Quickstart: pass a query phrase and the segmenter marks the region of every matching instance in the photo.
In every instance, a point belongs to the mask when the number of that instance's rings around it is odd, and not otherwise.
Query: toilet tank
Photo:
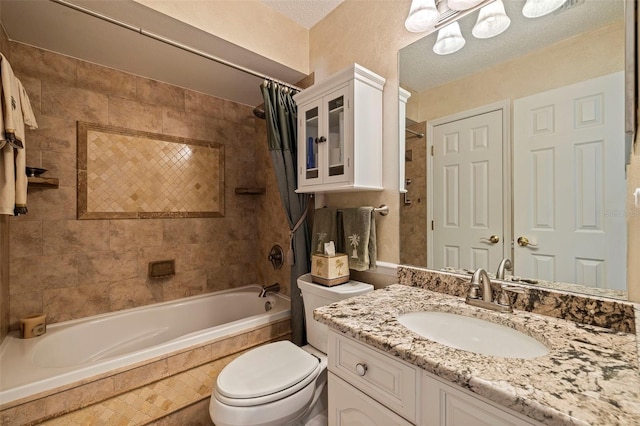
[[[301,291],[304,303],[306,330],[308,343],[317,349],[326,354],[327,339],[328,327],[318,322],[313,319],[313,310],[319,307],[328,305],[335,302],[370,292],[374,289],[373,285],[351,280],[349,282],[331,287],[313,283],[310,274],[306,274],[299,277],[297,281],[298,286]]]

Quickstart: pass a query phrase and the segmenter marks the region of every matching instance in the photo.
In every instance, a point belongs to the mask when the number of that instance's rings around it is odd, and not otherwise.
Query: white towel
[[[33,128],[37,128],[36,120],[27,94],[22,84],[15,76],[8,60],[0,52],[0,79],[2,87],[1,101],[2,111],[0,115],[0,214],[9,215],[19,215],[27,212],[27,187],[26,162],[25,124]]]

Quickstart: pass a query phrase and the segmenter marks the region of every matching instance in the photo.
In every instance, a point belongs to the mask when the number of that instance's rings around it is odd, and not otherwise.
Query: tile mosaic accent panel
[[[224,217],[224,145],[217,143],[125,129],[82,122],[78,122],[78,219],[93,219],[191,217]]]

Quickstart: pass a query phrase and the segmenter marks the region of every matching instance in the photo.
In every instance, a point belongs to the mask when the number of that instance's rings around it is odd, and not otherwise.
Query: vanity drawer
[[[419,373],[417,368],[409,365],[349,338],[330,329],[328,343],[329,371],[342,378],[350,384],[415,424],[417,417],[416,396],[419,390]]]

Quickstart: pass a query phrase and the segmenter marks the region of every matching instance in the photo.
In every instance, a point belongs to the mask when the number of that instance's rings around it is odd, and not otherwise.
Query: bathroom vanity
[[[500,313],[465,304],[463,298],[407,285],[395,284],[366,295],[317,309],[315,319],[331,327],[328,350],[329,368],[329,424],[348,424],[359,420],[362,424],[433,425],[580,425],[584,424],[629,425],[640,424],[640,371],[638,367],[638,341],[634,330],[629,333],[518,310],[511,313]],[[547,354],[530,358],[512,358],[489,356],[454,348],[425,338],[402,325],[397,318],[407,312],[444,312],[504,325],[537,340],[549,349]]]

